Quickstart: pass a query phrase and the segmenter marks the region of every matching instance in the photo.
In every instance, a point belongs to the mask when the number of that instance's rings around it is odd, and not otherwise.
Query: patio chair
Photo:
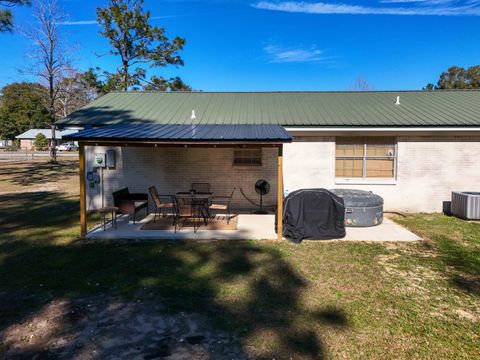
[[[197,182],[191,184],[191,190],[192,190],[197,193],[209,193],[210,191],[210,183],[205,183]]]
[[[229,224],[231,212],[230,211],[230,206],[234,193],[236,189],[234,188],[230,195],[231,196],[215,196],[211,198],[211,202],[209,206],[209,210],[210,214],[213,214],[212,218],[217,215],[217,211],[222,211],[226,212],[227,220],[227,224]]]
[[[157,190],[155,186],[151,186],[148,190],[153,201],[155,207],[154,214],[154,218],[153,220],[155,223],[157,214],[160,216],[163,215],[165,218],[166,214],[162,212],[164,209],[167,210],[171,210],[171,213],[174,214],[174,205],[173,196],[171,195],[159,195]]]
[[[199,213],[198,209],[198,205],[195,203],[194,196],[190,195],[182,194],[178,194],[173,197],[174,201],[174,218],[175,234],[180,228],[180,223],[183,218],[184,220],[193,219],[193,224],[194,232],[196,232],[199,226],[197,226],[197,221],[201,215]]]

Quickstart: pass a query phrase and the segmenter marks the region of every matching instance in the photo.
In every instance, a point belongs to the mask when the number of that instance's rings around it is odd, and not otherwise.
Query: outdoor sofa
[[[126,214],[133,215],[133,221],[135,224],[135,214],[145,207],[147,210],[147,216],[148,214],[148,194],[144,193],[130,193],[128,187],[117,191],[113,192],[114,206],[119,208],[117,212],[121,214]]]

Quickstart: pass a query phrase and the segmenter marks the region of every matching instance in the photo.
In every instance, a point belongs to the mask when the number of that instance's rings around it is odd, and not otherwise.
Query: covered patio
[[[218,229],[202,226],[195,232],[192,227],[185,227],[181,228],[176,232],[171,228],[163,230],[161,229],[148,229],[148,224],[152,224],[153,214],[150,214],[134,225],[127,216],[122,216],[118,219],[117,229],[110,226],[104,230],[101,225],[95,227],[89,231],[86,237],[87,239],[104,240],[134,239],[145,240],[153,239],[164,240],[267,240],[273,240],[277,239],[277,235],[275,231],[275,215],[271,214],[234,214],[235,229]],[[171,221],[167,216],[166,221]]]
[[[291,135],[280,125],[194,125],[118,124],[83,131],[69,136],[71,140],[79,141],[80,148],[80,220],[82,237],[103,240],[131,239],[208,240],[282,240],[283,186],[283,144],[291,141]],[[197,181],[206,181],[212,185],[212,195],[227,195],[235,188],[234,207],[227,223],[227,214],[219,212],[207,223],[200,220],[197,228],[184,224],[175,228],[172,223],[173,213],[167,212],[154,218],[154,205],[147,189],[154,184],[162,194],[174,195],[186,191]],[[110,224],[104,228],[98,224],[88,227],[87,214],[113,205],[112,193],[129,187],[134,193],[143,193],[150,209],[144,206],[135,219],[129,214],[119,214],[116,228]],[[386,218],[382,225],[370,228],[347,228],[347,236],[342,240],[371,241],[404,241],[419,240],[418,236]],[[264,178],[268,179],[271,184],[271,190],[266,202],[268,211],[264,214],[255,214],[256,206],[251,206],[243,195],[242,187]],[[239,167],[232,165],[235,151],[260,151],[261,155],[259,162]],[[105,159],[106,166],[95,169],[96,155],[110,152],[111,159]]]
[[[78,141],[80,148],[80,210],[81,236],[89,238],[98,238],[215,239],[281,239],[283,191],[283,144],[292,140],[287,131],[280,125],[164,125],[144,124],[119,124],[85,130],[70,136],[70,140]],[[170,221],[172,214],[167,214],[167,220],[157,216],[155,223],[152,212],[155,206],[149,194],[148,199],[150,214],[142,211],[134,224],[132,217],[125,214],[118,214],[117,227],[100,228],[95,226],[88,232],[87,213],[95,211],[102,207],[113,205],[112,193],[123,187],[146,194],[150,185],[158,186],[160,194],[175,194],[188,191],[190,184],[199,181],[212,182],[212,195],[226,195],[236,190],[230,226],[220,225],[227,220],[224,213],[218,212],[214,218],[215,224],[201,224],[196,231],[186,225],[176,231],[170,226],[161,226],[162,221]],[[268,198],[268,213],[261,215],[253,214],[254,208],[239,194],[242,187],[265,177],[271,182],[271,191]],[[250,154],[250,152],[262,154],[259,163],[245,164],[241,166],[232,166],[232,157],[237,157],[237,152]],[[110,152],[110,163],[99,169],[94,167],[97,155]],[[91,180],[98,175],[98,181]]]

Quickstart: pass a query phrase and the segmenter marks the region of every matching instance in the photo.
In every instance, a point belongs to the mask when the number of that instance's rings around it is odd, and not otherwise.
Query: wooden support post
[[[278,165],[278,171],[277,175],[278,177],[277,186],[278,190],[277,209],[277,232],[278,240],[283,240],[283,143],[278,148],[278,155],[277,159]]]
[[[87,225],[86,202],[86,192],[85,169],[85,149],[83,143],[79,143],[79,163],[80,197],[80,225],[81,237],[85,237],[87,232]]]

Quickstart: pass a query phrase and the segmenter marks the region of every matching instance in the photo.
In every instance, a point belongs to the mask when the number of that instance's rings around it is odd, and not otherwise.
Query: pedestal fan
[[[270,189],[270,185],[266,180],[262,179],[259,179],[255,184],[255,189],[256,193],[260,195],[260,208],[254,213],[259,214],[267,214],[268,212],[263,209],[263,196],[269,193]]]

